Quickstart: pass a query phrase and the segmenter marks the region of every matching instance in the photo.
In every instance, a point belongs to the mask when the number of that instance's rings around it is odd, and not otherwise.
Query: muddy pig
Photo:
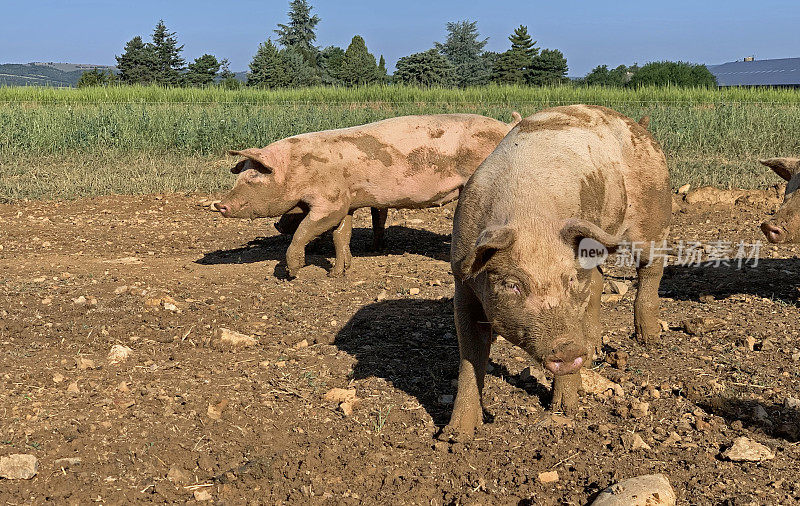
[[[670,184],[664,154],[649,132],[636,122],[612,110],[600,106],[574,105],[547,109],[521,121],[478,168],[463,189],[454,218],[451,254],[452,269],[455,279],[454,313],[461,359],[453,414],[444,435],[470,435],[482,421],[482,391],[493,331],[522,348],[554,375],[552,409],[572,412],[577,405],[581,366],[590,362],[601,345],[600,304],[602,277],[598,267],[606,252],[629,244],[642,251],[637,266],[639,285],[634,306],[635,333],[639,340],[650,344],[660,336],[658,287],[662,276],[664,259],[660,252],[667,237],[671,218]]]
[[[770,243],[793,243],[800,242],[800,193],[795,193],[800,186],[800,158],[771,158],[758,161],[770,168],[781,177],[787,181],[783,204],[773,217],[761,224],[761,229]]]
[[[398,117],[355,127],[303,134],[277,141],[264,148],[229,152],[246,158],[230,170],[239,175],[233,188],[215,207],[226,217],[245,218],[278,217],[299,207],[307,212],[295,232],[286,254],[287,272],[294,277],[305,264],[305,247],[312,239],[332,228],[336,259],[330,276],[341,276],[351,262],[350,241],[352,230],[352,213],[358,208],[421,208],[442,205],[457,198],[466,180],[520,118],[517,112],[511,125],[479,115],[457,114]]]

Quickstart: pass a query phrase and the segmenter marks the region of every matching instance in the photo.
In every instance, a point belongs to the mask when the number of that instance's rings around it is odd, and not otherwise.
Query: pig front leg
[[[286,257],[287,268],[288,272],[291,277],[296,277],[300,269],[305,266],[305,248],[308,243],[323,233],[341,224],[343,220],[348,213],[348,208],[346,207],[329,213],[325,213],[312,208],[299,225],[287,250]],[[342,263],[344,266],[344,259],[338,259],[338,247],[336,263]]]
[[[491,326],[483,321],[485,317],[480,303],[470,290],[457,280],[455,286],[454,307],[455,321],[458,339],[460,358],[457,392],[450,421],[443,432],[452,438],[471,438],[475,429],[483,423],[482,392],[491,343]]]
[[[650,262],[649,258],[645,259],[644,254],[637,269],[638,287],[634,305],[634,323],[636,340],[644,344],[651,344],[656,342],[660,336],[661,328],[658,320],[659,314],[659,301],[658,290],[663,273],[664,258],[660,257]]]
[[[353,216],[351,211],[344,217],[339,225],[333,232],[333,239],[336,252],[336,257],[334,266],[328,275],[331,277],[338,277],[342,276],[350,265],[352,260],[352,256],[350,248],[350,244],[352,233],[352,224]]]
[[[385,225],[388,213],[388,209],[371,208],[371,212],[373,233],[372,251],[379,251],[385,248]]]
[[[590,293],[584,321],[584,332],[589,342],[593,347],[594,354],[599,354],[602,347],[602,327],[600,321],[600,316],[601,300],[603,284],[602,275],[599,268],[593,268],[590,274],[589,291]]]

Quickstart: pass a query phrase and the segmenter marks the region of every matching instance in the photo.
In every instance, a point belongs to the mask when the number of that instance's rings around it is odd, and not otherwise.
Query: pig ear
[[[772,158],[768,159],[760,159],[759,162],[764,165],[771,168],[774,172],[787,181],[791,180],[793,176],[800,172],[800,159],[794,158]]]
[[[566,220],[560,233],[562,240],[573,248],[576,252],[582,239],[589,238],[595,240],[607,248],[611,252],[615,251],[619,246],[622,241],[621,237],[612,236],[596,225],[586,220],[575,218]]]
[[[270,162],[261,150],[253,149],[248,149],[240,151],[232,150],[228,151],[228,154],[234,156],[241,156],[253,161],[256,169],[260,172],[268,174],[273,172]],[[236,166],[231,169],[231,173],[238,174],[243,170],[246,161],[241,161]]]
[[[464,278],[468,278],[476,275],[483,270],[488,262],[497,252],[508,248],[513,244],[516,239],[516,233],[514,229],[506,226],[500,226],[498,227],[490,227],[483,230],[477,238],[475,247],[461,262],[460,269]]]

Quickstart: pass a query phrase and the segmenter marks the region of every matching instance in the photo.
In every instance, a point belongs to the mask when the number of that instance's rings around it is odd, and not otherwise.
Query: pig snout
[[[555,375],[571,374],[579,370],[587,359],[588,354],[587,350],[570,339],[566,338],[560,338],[555,341],[549,354],[543,358],[543,366]]]
[[[770,221],[766,221],[761,224],[761,229],[770,243],[781,243],[787,241],[787,236],[786,229]]]
[[[213,204],[216,210],[220,212],[223,216],[228,217],[231,211],[231,207],[227,204],[222,202],[216,202]]]

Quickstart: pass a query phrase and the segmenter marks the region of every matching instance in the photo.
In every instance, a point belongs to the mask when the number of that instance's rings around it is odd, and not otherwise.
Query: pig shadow
[[[773,403],[766,403],[753,400],[730,397],[716,396],[697,403],[704,411],[724,418],[729,425],[737,421],[741,423],[743,428],[760,432],[772,438],[781,439],[794,443],[800,441],[800,412],[795,408]]]
[[[382,378],[397,388],[416,398],[437,426],[444,426],[449,420],[453,405],[441,403],[440,397],[444,395],[455,396],[457,390],[453,381],[458,377],[459,354],[453,319],[453,299],[436,300],[398,299],[378,302],[363,307],[354,315],[335,337],[334,344],[357,359],[352,375],[353,379]],[[492,374],[540,399],[541,405],[547,405],[551,396],[551,392],[540,385],[526,381],[511,373],[503,366],[490,361]],[[484,410],[484,421],[491,423],[493,416]]]
[[[700,267],[672,265],[666,267],[660,288],[660,294],[677,300],[690,301],[698,301],[700,296],[711,295],[718,299],[723,299],[736,294],[747,294],[781,301],[794,306],[799,298],[798,285],[800,285],[800,259],[760,259],[756,266],[744,265],[739,269],[735,263],[729,266],[721,265],[717,267],[704,265]]]
[[[372,231],[368,228],[354,228],[351,243],[351,251],[354,257],[412,254],[425,256],[438,260],[449,261],[450,235],[440,234],[422,229],[415,229],[402,226],[394,226],[386,228],[385,248],[379,251],[372,251]],[[258,237],[237,248],[208,252],[195,263],[203,265],[234,264],[246,264],[272,260],[280,262],[276,273],[285,270],[285,254],[293,236],[288,235],[275,235],[267,237]],[[332,267],[331,262],[327,259],[335,257],[335,251],[330,233],[325,233],[312,241],[306,248],[306,259],[308,263],[328,269]]]

